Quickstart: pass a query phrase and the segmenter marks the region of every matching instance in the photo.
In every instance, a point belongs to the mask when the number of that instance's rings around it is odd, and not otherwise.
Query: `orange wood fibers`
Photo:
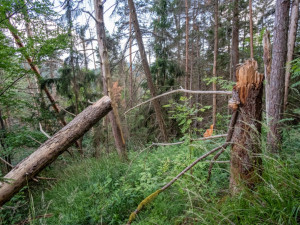
[[[244,104],[247,98],[249,90],[255,86],[257,89],[263,80],[263,74],[257,72],[257,63],[254,59],[250,60],[252,59],[248,60],[243,64],[237,68],[236,75],[237,82],[236,84],[236,88],[238,91],[241,103]]]
[[[212,136],[213,132],[213,129],[214,125],[212,124],[209,129],[207,129],[203,136],[206,137],[208,137]]]

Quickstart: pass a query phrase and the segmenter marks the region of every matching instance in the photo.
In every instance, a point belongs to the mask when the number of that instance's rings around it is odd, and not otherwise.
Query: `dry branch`
[[[159,98],[164,97],[164,96],[176,93],[180,93],[180,92],[184,93],[197,94],[213,94],[226,95],[230,95],[233,93],[230,91],[198,91],[192,90],[180,89],[176,89],[178,90],[173,90],[154,97],[137,105],[132,108],[128,109],[124,114],[126,114],[130,111],[142,105],[152,101]]]
[[[88,130],[111,110],[111,102],[109,96],[105,96],[98,101],[84,110],[63,128],[49,139],[33,153],[13,168],[4,178],[5,180],[9,180],[11,183],[0,182],[0,206],[1,206],[17,193],[22,187],[26,185],[27,181],[33,178],[42,170],[51,163],[61,154],[77,140],[85,134]]]
[[[225,142],[224,144],[220,146],[215,148],[198,158],[192,163],[182,171],[168,183],[160,189],[159,189],[147,197],[140,203],[135,211],[131,213],[131,214],[127,223],[127,225],[131,224],[134,219],[135,219],[137,214],[142,210],[144,206],[153,200],[162,192],[172,185],[175,182],[183,175],[193,167],[199,162],[207,157],[220,149],[225,148],[231,143]],[[234,112],[231,119],[230,126],[228,130],[227,139],[225,140],[230,140],[232,136],[234,129],[234,125],[236,122],[237,117],[238,113],[239,112],[235,111]]]
[[[196,141],[207,140],[219,138],[228,136],[226,135],[228,134],[220,134],[222,135],[217,135],[208,137],[193,139],[191,139],[191,142]],[[169,143],[152,143],[152,146],[169,146],[182,144],[185,142],[183,141],[179,141],[181,142]]]

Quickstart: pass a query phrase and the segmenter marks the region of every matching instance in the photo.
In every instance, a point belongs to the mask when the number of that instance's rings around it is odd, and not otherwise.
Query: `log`
[[[78,139],[84,135],[88,130],[111,110],[111,99],[107,96],[105,96],[87,108],[78,115],[69,123],[49,139],[33,153],[18,164],[3,178],[9,182],[0,182],[0,206],[1,206],[12,198],[21,188],[27,184],[27,181],[31,179],[52,162]]]
[[[264,76],[257,71],[257,62],[252,59],[247,61],[239,67],[237,68],[236,75],[237,82],[234,89],[239,95],[239,106],[237,110],[238,114],[236,124],[235,122],[234,130],[231,141],[232,142],[231,155],[230,162],[231,160],[230,173],[230,189],[232,194],[234,195],[238,193],[242,190],[242,186],[245,185],[250,188],[253,188],[258,181],[261,173],[261,160],[259,156],[261,152],[260,140],[261,136],[262,105],[263,83]]]

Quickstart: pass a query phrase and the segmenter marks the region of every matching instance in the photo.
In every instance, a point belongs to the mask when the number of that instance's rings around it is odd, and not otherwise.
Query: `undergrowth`
[[[28,222],[32,224],[125,224],[130,214],[144,198],[163,186],[194,160],[208,150],[220,143],[208,142],[200,142],[191,147],[186,144],[181,145],[146,149],[130,153],[131,163],[121,163],[115,154],[99,159],[87,159],[73,162],[64,169],[56,167],[51,169],[51,174],[57,173],[58,181],[49,181],[43,188],[37,189],[29,184],[29,189],[32,197],[28,204],[27,211],[23,211],[23,218],[17,211],[13,220],[9,206],[13,207],[12,202],[20,204],[25,201],[22,194],[16,195],[14,200],[7,204],[1,211],[0,217],[3,224],[12,224],[25,218],[35,218],[40,215],[51,215],[47,218],[39,218]],[[261,181],[254,190],[247,189],[235,197],[231,197],[228,192],[229,178],[229,164],[218,164],[214,166],[211,181],[207,183],[207,172],[209,164],[206,160],[199,163],[164,192],[160,193],[158,197],[139,213],[133,224],[145,225],[156,224],[166,225],[171,224],[296,224],[300,222],[299,204],[300,200],[299,189],[300,185],[299,178],[300,171],[299,160],[299,143],[295,137],[299,137],[299,130],[292,130],[289,135],[289,139],[285,138],[284,147],[292,146],[292,150],[284,149],[281,158],[263,154],[263,160],[264,170]],[[230,156],[226,153],[221,156],[219,160],[228,160]]]

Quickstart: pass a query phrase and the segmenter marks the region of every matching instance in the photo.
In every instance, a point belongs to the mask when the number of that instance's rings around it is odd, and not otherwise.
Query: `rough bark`
[[[269,124],[269,129],[267,141],[267,145],[270,152],[277,153],[279,152],[281,140],[280,124],[279,122],[282,118],[283,103],[284,91],[284,83],[285,67],[287,52],[287,38],[288,30],[289,14],[290,0],[277,0],[276,3],[274,30],[271,71],[270,78],[270,85],[268,91],[269,95],[268,104],[268,111],[267,113],[270,119]]]
[[[236,75],[235,77],[236,67],[239,62],[239,1],[237,0],[233,0],[233,17],[232,36],[232,45],[231,52],[232,62],[231,69],[231,73],[233,77],[233,81],[236,81]]]
[[[299,10],[299,0],[294,0],[292,5],[290,22],[288,38],[288,43],[287,62],[285,76],[285,84],[284,103],[284,108],[283,113],[284,111],[285,113],[288,102],[289,80],[290,82],[290,71],[291,67],[290,63],[293,59],[293,55],[294,51],[296,37],[298,24]]]
[[[230,182],[230,190],[233,195],[239,192],[242,184],[252,188],[258,180],[258,176],[257,175],[261,173],[261,161],[258,154],[261,153],[260,142],[262,111],[263,78],[263,74],[257,73],[257,62],[253,60],[248,60],[241,66],[237,68],[236,76],[237,82],[234,88],[239,96],[239,102],[238,115],[231,141],[233,144],[231,150]]]
[[[215,0],[214,11],[214,17],[215,21],[214,26],[214,53],[213,72],[213,77],[216,78],[217,76],[217,64],[218,46],[218,10],[219,12],[218,5],[218,1],[220,0]],[[216,121],[217,103],[217,98],[216,94],[213,94],[213,122],[214,126],[216,125]],[[216,91],[216,81],[214,81],[213,84],[213,91]]]
[[[252,0],[249,0],[249,15],[250,31],[250,58],[253,59],[254,59],[253,41],[253,26],[252,11]]]
[[[79,138],[83,136],[85,132],[86,132],[112,109],[110,100],[108,96],[105,96],[99,100],[95,103],[87,108],[83,111],[77,116],[66,126],[49,139],[42,145],[33,153],[21,162],[16,166],[3,178],[9,182],[0,182],[0,206],[2,206],[5,202],[9,201],[12,196],[19,191],[22,187],[26,185],[27,181],[31,179],[48,165],[52,162],[69,147]]]
[[[131,15],[133,26],[134,26],[135,34],[142,62],[145,74],[147,81],[148,87],[150,91],[152,97],[156,97],[156,92],[152,79],[149,65],[148,63],[146,54],[141,33],[137,17],[135,6],[133,0],[128,0],[129,7]],[[155,112],[157,121],[159,125],[160,131],[162,135],[163,140],[166,142],[168,141],[168,138],[163,118],[162,116],[162,112],[160,104],[158,100],[154,99],[152,102],[154,107]]]
[[[103,77],[103,87],[104,93],[110,96],[112,104],[113,111],[108,114],[109,119],[112,127],[112,130],[118,154],[121,159],[127,160],[127,155],[126,151],[125,142],[119,117],[117,106],[112,92],[111,91],[111,78],[109,61],[106,40],[104,23],[103,14],[103,5],[101,0],[94,0],[95,12],[95,16],[97,19],[97,23],[96,27],[97,31],[97,37],[99,48],[99,52],[101,60],[102,73]]]

